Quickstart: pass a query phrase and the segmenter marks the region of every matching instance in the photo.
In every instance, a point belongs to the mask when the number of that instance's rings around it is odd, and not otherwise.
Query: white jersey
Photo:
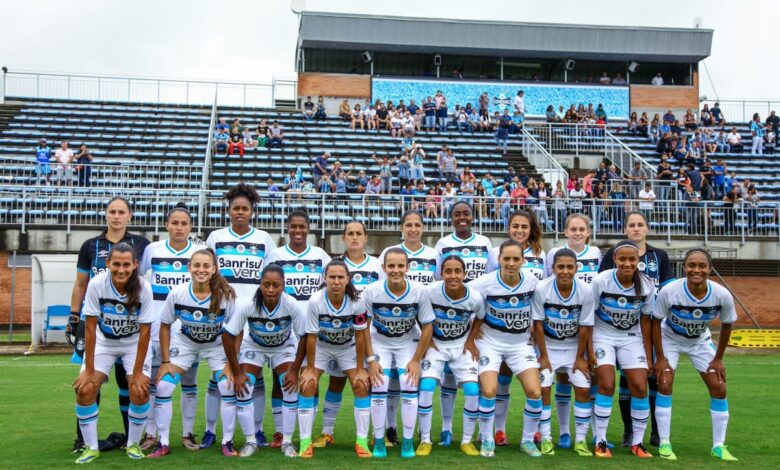
[[[302,253],[295,253],[289,246],[285,245],[276,249],[266,258],[265,266],[274,263],[280,265],[284,272],[285,292],[296,300],[302,303],[302,309],[305,310],[310,297],[319,290],[322,282],[324,269],[331,260],[330,256],[322,249],[316,246],[307,245]]]
[[[420,249],[413,251],[407,248],[404,243],[383,249],[379,259],[383,262],[386,252],[391,248],[401,248],[406,252],[408,259],[408,266],[407,279],[426,285],[432,284],[435,280],[437,265],[437,252],[432,248],[423,244]]]
[[[526,274],[535,276],[539,281],[546,277],[545,267],[546,261],[546,255],[543,249],[538,255],[534,253],[530,246],[525,249],[523,253],[525,261],[521,268],[525,275]],[[498,247],[493,247],[489,252],[486,272],[492,272],[497,271],[500,267],[498,258],[499,256],[500,246]]]
[[[247,325],[244,341],[251,341],[256,348],[274,348],[283,346],[291,336],[303,336],[306,332],[307,317],[302,304],[286,293],[282,293],[279,302],[271,312],[263,304],[261,311],[257,311],[254,301],[245,301],[237,308],[235,313],[224,326],[225,331],[234,336],[238,336]]]
[[[486,273],[488,255],[493,246],[487,237],[474,233],[466,239],[460,239],[453,233],[437,241],[435,248],[437,255],[437,265],[436,278],[440,280],[440,275],[441,263],[443,259],[452,254],[459,256],[464,262],[466,266],[466,277],[465,282],[470,282]]]
[[[327,289],[322,289],[313,295],[310,299],[308,307],[306,334],[317,334],[319,342],[332,346],[342,346],[350,344],[354,338],[355,332],[365,329],[367,325],[367,314],[365,305],[361,299],[352,300],[346,295],[341,305],[338,309],[332,305],[327,295]]]
[[[361,292],[369,285],[377,281],[385,278],[385,274],[382,268],[382,263],[375,257],[366,254],[364,261],[359,264],[354,263],[344,254],[342,258],[346,265],[351,276],[352,282],[356,289]]]
[[[179,320],[178,327],[172,330],[172,335],[184,343],[196,348],[203,345],[221,344],[221,338],[223,330],[223,324],[229,320],[235,309],[235,302],[230,300],[223,300],[218,312],[210,312],[211,295],[201,300],[194,295],[191,282],[173,288],[169,295],[161,316],[161,322],[169,325]]]
[[[602,253],[596,246],[586,245],[584,249],[578,253],[573,250],[577,257],[577,269],[576,278],[585,282],[590,285],[598,273],[602,258]],[[563,247],[558,247],[551,249],[547,256],[545,264],[545,277],[551,277],[553,269],[553,261],[555,253],[562,248],[569,248],[567,244],[564,244]]]
[[[595,319],[600,321],[594,321],[594,337],[618,340],[630,337],[641,337],[640,321],[641,315],[651,315],[656,291],[653,282],[645,275],[641,273],[641,295],[637,295],[634,284],[627,288],[622,287],[617,278],[617,269],[611,269],[600,273],[595,277],[591,286],[596,304]]]
[[[536,286],[532,302],[533,320],[543,322],[546,347],[550,349],[577,349],[579,340],[578,335],[580,326],[593,326],[595,303],[591,287],[583,281],[575,279],[570,295],[565,299],[558,290],[555,275],[540,281]]]
[[[732,296],[722,285],[707,280],[707,294],[700,300],[693,296],[688,289],[687,280],[683,278],[673,281],[665,286],[658,295],[653,313],[654,317],[662,320],[661,326],[663,334],[666,338],[686,344],[709,343],[711,339],[709,327],[710,323],[717,318],[724,324],[735,323],[737,316]]]
[[[514,347],[518,344],[530,342],[532,319],[532,311],[531,307],[534,290],[538,281],[534,276],[528,276],[521,273],[520,280],[516,286],[508,286],[500,277],[500,271],[486,274],[475,280],[469,287],[481,294],[485,301],[484,320],[484,325],[482,329],[483,340],[493,344],[498,347]]]
[[[442,347],[462,347],[468,336],[474,317],[484,317],[484,300],[479,292],[466,286],[466,292],[464,297],[458,300],[451,299],[446,293],[443,280],[428,286],[428,293],[435,318],[433,325],[433,340],[436,345]]]
[[[392,293],[387,286],[387,281],[375,283],[365,289],[361,295],[371,321],[371,336],[372,342],[392,347],[418,339],[420,335],[420,330],[418,323],[423,325],[432,322],[435,318],[433,313],[429,296],[425,286],[407,279],[405,291],[397,296]]]
[[[251,299],[260,283],[261,272],[267,255],[276,249],[276,245],[270,235],[264,231],[251,228],[245,235],[237,235],[232,228],[228,227],[211,232],[206,242],[216,253],[218,260],[220,273],[234,289],[239,300]]]
[[[145,279],[139,277],[140,293],[137,305],[127,305],[127,295],[120,295],[113,284],[110,271],[104,271],[92,278],[89,282],[86,293],[83,313],[84,317],[93,316],[97,317],[96,340],[96,346],[108,347],[113,346],[124,346],[137,344],[140,330],[140,324],[152,324],[155,318],[151,287]]]

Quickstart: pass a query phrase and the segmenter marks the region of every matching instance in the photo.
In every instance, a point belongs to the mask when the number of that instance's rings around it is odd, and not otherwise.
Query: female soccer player
[[[86,318],[84,360],[80,373],[73,385],[77,397],[76,414],[85,445],[83,452],[75,462],[81,464],[88,463],[99,457],[97,430],[98,414],[97,398],[101,385],[106,381],[114,363],[120,360],[128,376],[130,403],[128,411],[129,427],[126,452],[131,459],[139,459],[145,457],[139,445],[149,408],[148,397],[151,367],[150,330],[154,317],[151,288],[147,282],[138,276],[138,261],[133,246],[123,241],[112,247],[107,258],[108,270],[97,275],[90,281],[87,289],[83,314]]]
[[[365,359],[365,335],[359,332],[367,327],[366,309],[350,279],[350,274],[344,261],[334,258],[325,268],[325,288],[317,292],[309,301],[306,332],[306,351],[307,363],[300,375],[300,392],[298,406],[300,441],[300,458],[310,458],[314,455],[311,436],[316,404],[315,394],[318,388],[319,380],[324,371],[340,371],[348,378],[353,390],[356,433],[355,451],[359,457],[369,459],[372,455],[368,447],[368,436],[370,417],[369,381],[367,372],[363,366]]]
[[[241,182],[225,194],[231,226],[211,232],[206,242],[218,257],[218,270],[236,292],[236,297],[241,303],[252,298],[260,282],[260,276],[266,257],[278,247],[267,232],[253,228],[250,224],[255,208],[260,198],[254,187]],[[263,424],[265,408],[265,383],[259,376],[253,391],[253,400],[255,408],[256,440],[261,446],[266,444],[266,438],[263,432]],[[217,440],[210,423],[216,423],[216,409],[207,405],[207,410],[214,409],[214,415],[206,417],[208,425],[201,444],[201,448],[210,447]],[[209,384],[207,400],[219,401],[219,394],[216,381],[212,379]]]
[[[348,268],[354,288],[360,293],[369,285],[384,278],[381,262],[375,257],[369,255],[364,251],[368,240],[367,232],[363,223],[358,221],[350,221],[345,225],[342,237],[345,247],[345,252],[339,257]],[[314,440],[312,445],[316,448],[321,448],[334,444],[334,429],[336,418],[341,406],[343,390],[346,384],[346,377],[338,370],[328,370],[329,380],[328,389],[326,393],[323,411],[322,426],[322,431]]]
[[[384,282],[375,283],[367,287],[360,295],[370,319],[370,335],[366,335],[366,358],[372,386],[371,411],[375,442],[373,450],[374,457],[382,458],[387,456],[384,438],[387,409],[386,405],[388,385],[387,377],[394,363],[398,371],[401,388],[402,435],[401,456],[405,458],[414,457],[413,437],[418,411],[418,384],[420,376],[420,365],[431,338],[434,317],[426,289],[423,285],[406,279],[408,259],[405,251],[399,248],[392,248],[385,253],[383,268],[387,278]]]
[[[227,363],[222,344],[223,326],[235,311],[235,291],[218,271],[216,254],[210,249],[204,248],[193,253],[188,268],[191,275],[191,281],[174,288],[168,296],[161,316],[160,335],[161,364],[157,378],[157,390],[155,419],[160,437],[160,446],[148,458],[160,458],[169,454],[169,432],[172,413],[171,397],[183,374],[200,358],[206,360],[217,382],[222,399],[221,412],[223,437],[222,442],[222,452],[226,457],[239,455],[233,448],[233,434],[235,427],[235,410],[236,402],[235,391],[222,373]],[[246,440],[250,442],[255,436],[249,435]],[[170,328],[176,322],[176,328]]]
[[[632,453],[641,458],[652,457],[642,443],[649,413],[649,404],[647,396],[647,378],[652,367],[651,313],[655,295],[655,287],[650,279],[638,270],[639,250],[636,244],[629,240],[623,240],[615,246],[613,261],[617,268],[597,274],[591,285],[596,303],[596,317],[592,341],[597,365],[596,374],[598,386],[594,409],[595,423],[596,457],[612,457],[606,441],[606,434],[612,409],[612,397],[614,393],[616,362],[620,364],[626,376],[631,396],[631,413],[633,425]]]
[[[254,415],[251,391],[256,380],[262,373],[262,368],[267,362],[285,385],[282,389],[283,399],[282,426],[276,429],[283,429],[281,451],[286,457],[296,457],[297,453],[291,442],[297,418],[298,390],[298,373],[303,357],[305,344],[297,339],[305,335],[307,317],[301,302],[285,292],[285,269],[276,263],[266,264],[261,277],[261,283],[252,302],[243,305],[225,326],[225,335],[223,343],[229,366],[231,373],[237,396],[237,412],[238,420],[246,436],[254,436]],[[249,440],[241,452],[241,456],[249,456],[257,449],[257,443]],[[248,333],[244,334],[238,355],[236,340],[244,331],[245,325],[248,325]]]
[[[725,461],[737,461],[724,444],[729,416],[727,399],[725,366],[721,362],[732,331],[732,325],[737,318],[732,296],[725,288],[709,279],[711,260],[708,252],[703,249],[695,248],[686,253],[684,261],[685,279],[676,280],[669,284],[659,293],[653,314],[653,331],[656,360],[655,368],[659,386],[655,412],[658,424],[660,441],[659,456],[665,459],[676,460],[670,441],[672,394],[675,373],[680,355],[686,353],[703,379],[711,397],[710,403],[713,437],[712,456]],[[714,319],[720,319],[721,327],[717,349],[712,342],[709,326]]]
[[[591,287],[583,281],[575,278],[577,270],[577,258],[573,251],[565,248],[556,251],[553,260],[553,276],[539,282],[535,289],[532,307],[534,323],[534,340],[539,352],[539,361],[541,370],[543,408],[539,427],[541,435],[541,453],[552,455],[554,451],[550,430],[551,402],[551,390],[554,373],[566,374],[574,386],[576,399],[575,408],[575,451],[581,456],[593,456],[585,441],[592,413],[592,405],[589,397],[590,387],[589,380],[590,374],[589,357],[593,357],[589,347],[592,330],[595,304]]]
[[[192,254],[205,246],[200,242],[193,242],[189,237],[192,226],[192,217],[184,204],[180,203],[168,212],[166,219],[166,226],[169,236],[168,240],[161,240],[150,244],[145,250],[139,266],[139,272],[145,274],[151,270],[150,282],[154,298],[155,318],[151,331],[152,351],[152,377],[156,378],[159,370],[161,357],[159,337],[160,319],[169,293],[176,286],[189,282],[191,278],[188,267]],[[182,375],[181,386],[182,393],[181,408],[183,429],[182,434],[182,445],[189,450],[196,450],[200,448],[193,434],[198,399],[197,382],[197,362]],[[146,426],[146,433],[141,443],[142,450],[147,451],[157,446],[156,425],[154,417],[155,409],[156,384],[154,380],[150,385],[150,411]]]
[[[302,210],[294,210],[288,215],[287,222],[288,244],[275,249],[266,259],[264,265],[276,263],[284,270],[285,291],[299,303],[305,313],[310,298],[319,288],[322,282],[323,269],[331,260],[330,256],[320,247],[308,245],[308,239],[310,222],[308,213]],[[274,370],[274,377],[272,389],[272,414],[275,426],[275,432],[270,446],[274,448],[281,447],[283,442],[283,432],[284,396],[279,379]]]
[[[444,258],[441,270],[442,281],[436,282],[428,288],[428,292],[435,318],[433,324],[433,340],[426,352],[425,357],[421,364],[421,379],[420,383],[418,416],[421,440],[416,452],[417,456],[428,456],[432,450],[431,435],[432,406],[434,390],[442,376],[445,365],[448,365],[456,382],[463,385],[465,398],[463,413],[463,435],[460,448],[466,455],[477,456],[480,452],[473,446],[472,439],[478,416],[479,389],[478,380],[478,368],[479,352],[472,343],[468,343],[471,349],[466,348],[466,340],[469,335],[473,318],[484,314],[484,301],[481,295],[464,284],[465,274],[465,264],[461,258],[454,254]]]
[[[522,451],[533,457],[541,457],[540,453],[532,440],[537,431],[542,408],[539,368],[531,337],[532,329],[531,299],[537,282],[536,277],[524,274],[520,268],[525,262],[522,245],[514,240],[507,240],[500,246],[499,255],[500,271],[483,275],[468,286],[481,294],[485,301],[485,314],[475,319],[469,341],[475,341],[480,354],[479,366],[481,394],[479,408],[480,431],[482,440],[481,456],[493,457],[495,446],[493,431],[496,393],[498,382],[498,372],[503,361],[522,384],[526,397],[526,404],[523,414]],[[481,333],[481,338],[477,339],[477,333]]]
[[[664,250],[652,246],[647,243],[647,238],[649,227],[645,214],[637,211],[632,211],[627,213],[623,226],[625,235],[638,246],[640,257],[638,265],[638,270],[646,275],[654,282],[657,291],[675,279],[675,275],[667,254]],[[630,396],[625,375],[621,371],[619,387],[619,406],[624,427],[623,446],[627,447],[631,445],[632,423],[630,412]],[[651,375],[648,381],[651,424],[651,434],[650,441],[651,445],[658,446],[659,442],[657,423],[655,417],[655,404],[658,385],[656,379],[656,375]],[[615,248],[610,248],[605,255],[599,270],[601,272],[615,267],[612,259]]]
[[[112,247],[119,243],[126,243],[133,247],[137,260],[141,258],[149,242],[145,237],[128,232],[128,226],[132,218],[132,212],[129,202],[121,197],[113,197],[106,207],[106,216],[107,227],[99,236],[85,240],[80,249],[77,264],[77,271],[71,297],[71,313],[68,326],[69,333],[74,336],[74,353],[70,362],[81,364],[84,351],[84,321],[80,320],[82,308],[89,280],[108,269],[107,259]],[[128,434],[128,421],[127,412],[130,401],[126,373],[121,363],[117,363],[115,369],[115,380],[119,389],[119,405],[123,420],[125,436],[115,433],[100,445],[104,451],[120,447]],[[85,445],[77,425],[77,436],[73,448],[74,453],[82,451]],[[111,440],[113,435],[118,435],[118,440]],[[100,393],[95,400],[100,403]]]

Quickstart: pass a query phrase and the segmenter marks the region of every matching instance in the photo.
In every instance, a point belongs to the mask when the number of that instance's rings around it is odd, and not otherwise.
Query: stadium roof
[[[567,58],[602,61],[624,61],[682,63],[694,63],[710,56],[713,30],[707,29],[557,24],[420,18],[316,12],[302,12],[298,47],[309,48],[394,52],[469,55],[511,58]]]

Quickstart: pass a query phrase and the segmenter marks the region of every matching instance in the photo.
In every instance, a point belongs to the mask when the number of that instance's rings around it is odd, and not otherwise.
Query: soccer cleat
[[[221,449],[223,456],[229,457],[233,457],[238,456],[238,452],[234,449],[234,446],[232,441],[228,441],[228,442],[222,444]]]
[[[293,458],[297,457],[298,455],[292,443],[291,442],[287,442],[282,444],[281,449],[282,454],[286,457]]]
[[[609,441],[605,441],[608,449],[614,449],[614,445],[610,442]],[[595,447],[597,444],[595,435],[594,434],[593,441],[592,440],[593,444]]]
[[[375,458],[383,458],[387,457],[386,445],[386,441],[383,439],[375,439],[372,452]]]
[[[94,450],[89,448],[85,448],[79,457],[75,462],[77,464],[86,464],[91,462],[96,459],[100,456],[100,450]]]
[[[738,461],[738,459],[731,454],[725,445],[720,445],[722,446],[713,447],[711,451],[711,456],[720,459],[724,461]]]
[[[481,443],[480,454],[483,457],[494,457],[495,453],[495,441],[484,441]]]
[[[195,437],[192,433],[188,433],[188,435],[182,437],[182,445],[188,450],[192,451],[196,451],[200,449],[200,446],[197,441]]]
[[[205,449],[209,448],[215,444],[216,440],[216,435],[210,431],[206,430],[203,437],[200,445],[200,449]]]
[[[479,450],[477,450],[475,446],[472,442],[467,442],[469,443],[461,443],[460,448],[461,452],[469,456],[479,456],[480,454]]]
[[[570,449],[572,446],[572,440],[570,434],[567,433],[565,434],[560,435],[558,443],[558,447],[564,449]]]
[[[526,441],[521,443],[521,450],[528,455],[535,458],[541,457],[541,453],[533,441]]]
[[[635,455],[640,458],[652,458],[652,454],[649,453],[646,449],[642,443],[639,444],[633,445],[632,444],[631,451],[634,455]]]
[[[313,457],[313,450],[314,446],[313,446],[311,438],[306,439],[301,439],[300,444],[300,451],[299,456],[300,458],[309,459]]]
[[[498,446],[508,446],[509,444],[505,431],[497,431],[495,434],[495,445]]]
[[[399,442],[397,430],[393,427],[389,427],[386,431],[386,437],[385,439],[387,447],[391,447],[399,445]]]
[[[622,438],[621,447],[630,447],[632,444],[633,436],[632,438],[632,433],[624,433]]]
[[[659,446],[658,453],[659,457],[668,460],[673,460],[671,461],[677,460],[677,458],[673,451],[670,443],[664,443]]]
[[[72,453],[76,454],[77,453],[82,453],[85,449],[85,445],[82,439],[76,439],[74,442],[73,448],[72,449]]]
[[[117,449],[121,449],[125,448],[125,444],[127,440],[126,435],[118,432],[111,432],[105,440],[99,440],[98,442],[100,451],[105,452]]]
[[[256,453],[258,449],[258,446],[256,442],[247,442],[240,450],[238,455],[241,457],[249,457]]]
[[[148,451],[157,448],[158,442],[155,436],[149,434],[145,434],[140,443],[141,450]]]
[[[134,443],[127,446],[126,450],[126,454],[129,458],[134,459],[141,459],[146,458],[138,443]]]
[[[257,430],[255,434],[255,439],[258,447],[262,447],[267,446],[269,445],[266,437],[263,430]]]
[[[412,458],[416,456],[415,451],[413,443],[413,439],[409,439],[403,438],[401,445],[401,458]]]
[[[316,448],[322,448],[333,445],[335,442],[333,435],[329,434],[321,434],[313,440],[312,446]]]
[[[535,434],[534,432],[533,440],[534,444],[538,447],[541,443],[542,441],[542,437],[540,432],[536,432]]]
[[[438,445],[444,447],[450,447],[452,443],[452,432],[450,431],[442,431],[440,435],[440,441]]]
[[[595,456],[601,458],[611,458],[612,456],[611,452],[608,445],[606,441],[601,441],[596,445],[595,450]]]
[[[660,445],[660,439],[659,435],[655,433],[651,433],[650,440],[650,445],[657,447],[661,446]]]
[[[575,443],[574,449],[576,453],[580,456],[585,457],[592,457],[593,453],[589,450],[588,445],[586,441],[580,441]]]
[[[432,444],[433,443],[424,441],[419,444],[417,449],[415,453],[418,456],[428,456],[431,454],[432,450]]]
[[[170,452],[169,446],[165,445],[158,445],[155,451],[147,455],[146,457],[151,459],[160,458],[168,455]]]
[[[372,454],[368,446],[368,442],[367,438],[357,438],[355,444],[355,451],[358,457],[363,458],[371,458]]]
[[[269,444],[265,444],[268,445],[272,448],[280,448],[283,442],[283,434],[279,432],[275,432],[273,436],[273,441]],[[262,439],[265,439],[264,435]]]
[[[555,455],[554,446],[551,440],[542,440],[539,450],[540,450],[541,454],[546,455]]]

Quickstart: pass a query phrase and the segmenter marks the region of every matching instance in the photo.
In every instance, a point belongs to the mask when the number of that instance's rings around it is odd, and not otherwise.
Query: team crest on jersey
[[[446,314],[448,318],[453,318],[456,316],[456,312],[454,309],[451,309],[447,310]]]
[[[701,317],[703,314],[702,310],[698,309],[694,309],[692,313],[692,316],[697,319],[701,318]]]
[[[302,272],[304,268],[304,264],[302,263],[298,263],[295,265],[295,269],[299,272]]]
[[[513,307],[518,305],[519,301],[519,299],[518,298],[513,296],[509,300],[510,305],[513,306]]]
[[[626,306],[628,302],[626,298],[625,297],[621,297],[619,298],[618,298],[617,302],[620,307],[624,307]]]
[[[270,321],[266,323],[265,326],[267,330],[272,330],[275,328],[275,324],[272,322]]]
[[[253,351],[247,351],[245,354],[245,358],[251,360],[255,358],[255,352]]]
[[[414,270],[418,268],[418,262],[416,261],[412,261],[411,263],[410,261],[409,268],[413,270]]]
[[[581,271],[582,270],[584,266],[583,263],[582,263],[578,261],[577,264],[577,271]]]
[[[568,317],[570,312],[569,311],[568,309],[562,309],[558,311],[561,318],[566,318]]]
[[[173,264],[173,268],[178,271],[179,269],[180,271],[182,267],[182,263],[179,261],[175,261]]]
[[[488,356],[482,356],[479,361],[479,363],[481,366],[485,366],[489,364],[490,361]]]
[[[196,321],[200,321],[203,316],[203,313],[199,310],[197,310],[193,312],[193,317]]]
[[[430,361],[426,359],[421,362],[421,369],[425,371],[425,370],[429,370],[431,366],[431,361]]]
[[[238,244],[236,248],[237,253],[242,254],[246,251],[246,247],[242,244]]]
[[[178,356],[179,355],[179,351],[178,348],[174,347],[171,347],[169,351],[169,356],[173,358]]]
[[[595,354],[598,359],[602,359],[605,357],[606,353],[604,349],[602,348],[598,348],[595,352]]]
[[[353,276],[353,282],[354,282],[358,283],[361,282],[363,278],[361,274],[359,273],[355,273]]]
[[[333,327],[336,328],[340,328],[342,324],[342,321],[338,319],[334,319],[332,322]]]
[[[645,271],[645,270],[647,267],[646,263],[644,262],[639,262],[637,266],[638,270],[641,271]]]
[[[469,256],[471,252],[468,248],[463,248],[461,252],[463,256]]]
[[[125,312],[125,308],[123,304],[117,303],[115,306],[115,311],[120,314]]]
[[[398,316],[401,315],[402,309],[399,307],[394,307],[391,312],[394,316]]]

